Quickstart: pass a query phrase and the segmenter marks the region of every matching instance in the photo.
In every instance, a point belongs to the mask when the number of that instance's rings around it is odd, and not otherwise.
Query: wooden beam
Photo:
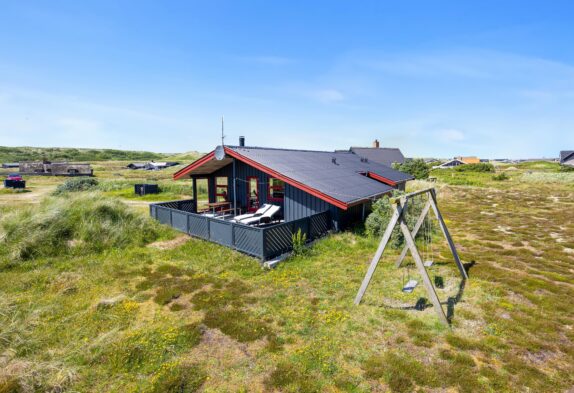
[[[454,243],[451,237],[447,227],[439,210],[436,199],[436,194],[434,189],[431,189],[430,193],[431,197],[431,206],[439,222],[442,231],[449,245],[452,254],[454,258],[460,273],[463,279],[468,279],[467,273],[460,259]]]
[[[430,199],[425,205],[410,235],[415,239],[417,234],[425,220],[426,216],[429,212],[430,208]],[[408,251],[408,247],[409,246],[405,245],[400,255],[395,264],[396,268],[400,267]]]
[[[375,255],[372,260],[369,267],[354,301],[354,304],[357,305],[360,303],[366,291],[372,277],[377,267],[379,261],[392,234],[394,228],[399,218],[402,214],[403,210],[394,206],[394,211],[389,223],[379,245]]]
[[[435,191],[433,187],[421,190],[407,194],[399,196],[400,197],[390,198],[391,205],[392,204],[398,204],[401,199],[407,200],[424,193]]]
[[[446,325],[449,325],[448,320],[440,303],[440,301],[434,289],[434,287],[430,279],[419,254],[414,240],[402,215],[399,220],[401,230],[404,236],[411,254],[412,255],[418,270],[423,280],[423,282],[431,301],[440,320]]]

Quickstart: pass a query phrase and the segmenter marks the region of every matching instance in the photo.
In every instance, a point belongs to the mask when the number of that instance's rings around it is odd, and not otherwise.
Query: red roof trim
[[[398,183],[391,180],[372,172],[369,172],[367,173],[368,177],[369,177],[373,179],[389,185],[392,186],[396,186],[397,184]]]
[[[173,178],[175,180],[181,179],[184,176],[193,170],[201,166],[215,157],[215,152],[213,151],[209,153],[195,161],[194,162],[178,171],[178,172],[174,173]]]
[[[344,210],[348,208],[347,204],[329,196],[290,178],[281,174],[242,155],[231,149],[226,147],[225,149],[225,153],[250,165],[273,177],[280,179],[289,184],[323,200]]]

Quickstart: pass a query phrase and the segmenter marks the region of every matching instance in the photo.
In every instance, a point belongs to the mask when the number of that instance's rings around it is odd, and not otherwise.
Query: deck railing
[[[262,227],[257,227],[233,222],[214,217],[210,217],[196,213],[196,205],[194,200],[186,200],[150,204],[150,215],[161,223],[172,227],[189,235],[217,243],[237,250],[265,261],[292,250],[292,235],[300,229],[302,233],[307,235],[308,242],[326,234],[331,228],[330,214],[328,211],[316,214],[293,221],[267,225]]]

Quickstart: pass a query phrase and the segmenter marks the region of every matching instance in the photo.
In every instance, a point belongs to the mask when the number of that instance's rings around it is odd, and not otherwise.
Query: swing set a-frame
[[[395,198],[391,198],[391,204],[393,208],[393,213],[376,252],[371,262],[354,302],[357,305],[361,302],[379,262],[391,237],[394,228],[398,224],[403,235],[406,243],[396,263],[396,268],[400,267],[408,251],[410,251],[429,297],[441,322],[448,326],[449,322],[438,297],[433,284],[426,269],[429,263],[423,262],[415,241],[417,234],[424,223],[432,208],[442,232],[447,241],[452,254],[461,276],[463,280],[469,279],[466,271],[459,257],[454,243],[438,207],[434,188],[429,188],[423,190],[411,193]],[[428,199],[419,216],[411,232],[408,227],[405,217],[409,201],[416,197],[422,197],[425,193]],[[407,286],[415,287],[414,286],[410,280]]]

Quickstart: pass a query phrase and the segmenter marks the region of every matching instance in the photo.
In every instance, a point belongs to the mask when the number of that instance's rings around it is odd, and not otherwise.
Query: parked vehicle
[[[16,174],[12,173],[14,174],[9,174],[6,179],[6,180],[21,181],[23,180],[22,176],[20,174]]]

